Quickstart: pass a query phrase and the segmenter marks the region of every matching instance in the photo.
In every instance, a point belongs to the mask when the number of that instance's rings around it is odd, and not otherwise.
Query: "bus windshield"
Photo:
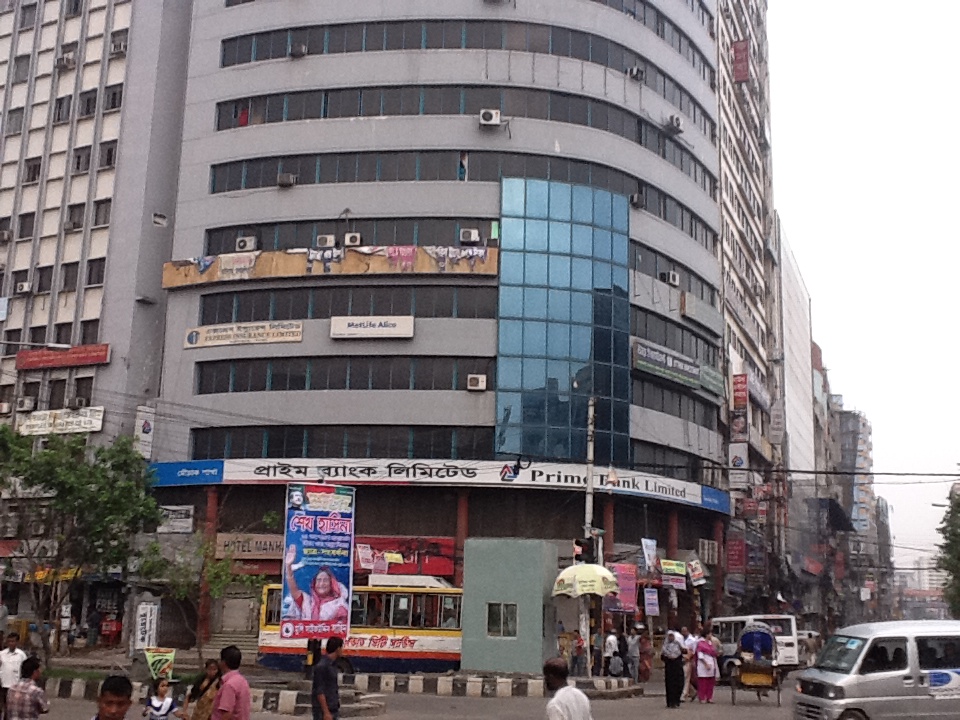
[[[849,674],[860,656],[866,644],[865,639],[846,636],[832,636],[817,656],[816,668],[821,670]]]

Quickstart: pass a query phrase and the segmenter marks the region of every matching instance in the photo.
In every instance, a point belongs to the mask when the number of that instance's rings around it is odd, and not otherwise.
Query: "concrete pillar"
[[[614,499],[611,497],[605,500],[603,512],[603,527],[604,531],[603,542],[603,559],[604,563],[609,563],[613,561],[614,553],[615,534],[614,523],[614,512],[615,508]]]
[[[667,559],[677,559],[679,548],[679,522],[678,511],[675,509],[671,509],[668,514],[668,524],[666,550]]]
[[[725,547],[724,532],[725,528],[723,519],[719,517],[714,520],[714,527],[713,540],[717,543],[718,553],[718,561],[713,570],[714,587],[712,609],[711,616],[717,616],[722,612],[721,608],[724,592],[725,570],[725,558],[724,553]]]
[[[454,580],[455,587],[463,587],[463,573],[464,551],[465,542],[468,536],[469,510],[469,490],[460,488],[457,499],[457,519],[455,535]]]
[[[215,547],[218,525],[219,505],[218,486],[211,485],[206,487],[206,509],[204,527],[204,539],[211,549]],[[209,641],[211,634],[210,620],[211,614],[211,600],[208,583],[205,575],[201,579],[198,613],[198,633],[204,641]]]

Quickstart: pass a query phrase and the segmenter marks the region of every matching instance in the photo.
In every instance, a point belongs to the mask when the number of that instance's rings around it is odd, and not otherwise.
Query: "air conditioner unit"
[[[121,56],[126,55],[127,49],[127,42],[124,40],[118,40],[111,43],[111,55],[116,56]]]
[[[12,404],[8,402],[0,402],[0,415],[10,415],[12,412]]]
[[[305,57],[308,53],[308,49],[307,44],[303,43],[295,43],[290,47],[289,57],[295,59]]]
[[[73,231],[78,229],[82,226],[77,222],[70,220],[64,222],[63,227],[65,231]]]
[[[18,398],[16,402],[16,412],[33,412],[36,406],[36,398],[31,396],[24,396]]]
[[[674,287],[679,287],[680,283],[680,274],[674,271],[668,271],[659,273],[659,280]]]
[[[66,408],[76,410],[88,407],[89,403],[88,398],[82,397],[72,397],[66,399],[65,406]]]
[[[0,230],[0,242],[4,243],[12,241],[13,237],[12,231],[8,230]]]
[[[28,281],[16,283],[15,288],[15,295],[28,295],[32,293],[32,282]]]
[[[362,235],[359,233],[346,233],[344,236],[344,247],[356,247],[362,245]]]
[[[644,71],[642,67],[638,65],[634,65],[628,69],[627,73],[630,78],[639,82],[642,82],[644,79]]]
[[[56,68],[62,70],[69,70],[76,67],[76,58],[75,53],[69,52],[58,57],[55,62]]]
[[[698,554],[702,562],[707,565],[717,565],[719,561],[718,543],[715,541],[704,539],[699,540]]]
[[[501,113],[499,109],[481,109],[479,117],[479,123],[481,127],[497,127],[502,124]]]
[[[336,248],[336,235],[325,234],[327,235],[317,235],[314,242],[314,247],[319,249],[324,248]]]
[[[487,390],[487,376],[482,374],[469,374],[467,377],[467,387],[468,391],[481,392]]]
[[[277,186],[283,188],[292,187],[297,184],[297,175],[290,173],[279,173],[277,179]]]
[[[256,236],[241,236],[236,239],[235,246],[235,252],[248,252],[258,250],[258,241]]]
[[[684,129],[684,122],[683,118],[679,115],[670,115],[669,121],[667,126],[669,130],[675,133],[682,133]]]
[[[465,228],[460,230],[460,245],[475,245],[480,243],[481,239],[479,230],[474,228]]]
[[[629,201],[631,206],[638,209],[642,209],[644,206],[644,198],[642,193],[639,192],[630,194]]]

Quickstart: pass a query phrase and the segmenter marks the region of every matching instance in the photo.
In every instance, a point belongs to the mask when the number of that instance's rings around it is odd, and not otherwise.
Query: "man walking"
[[[636,683],[638,679],[638,675],[640,656],[640,637],[635,626],[630,628],[629,634],[626,638],[627,648],[626,663],[629,677]]]
[[[681,631],[684,638],[683,643],[685,654],[685,673],[684,700],[693,700],[697,693],[695,685],[697,676],[696,669],[697,648],[701,639],[699,635],[700,630],[699,626],[694,633],[690,633],[685,626]]]
[[[0,712],[6,704],[7,693],[21,678],[21,666],[27,658],[26,653],[18,647],[19,635],[12,631],[6,638],[6,647],[0,653]]]
[[[98,697],[98,714],[91,720],[124,720],[126,713],[132,705],[133,686],[129,678],[121,675],[113,675],[107,677],[102,683]]]
[[[39,659],[31,657],[23,661],[21,668],[21,679],[8,690],[5,716],[7,720],[37,720],[41,714],[49,713],[49,705],[44,692],[38,683],[41,676],[41,665]]]
[[[251,698],[249,685],[246,679],[239,671],[242,658],[241,651],[234,645],[224,647],[220,654],[220,668],[222,673],[221,686],[214,700],[213,710],[211,716],[212,720],[250,720],[251,708]]]
[[[618,652],[619,646],[619,641],[615,631],[612,627],[605,639],[603,649],[603,675],[609,675],[609,665],[615,652]]]
[[[339,720],[340,702],[338,680],[338,673],[336,663],[342,652],[343,642],[341,638],[334,637],[327,640],[325,653],[322,657],[314,670],[312,686],[312,692],[313,720]]]
[[[554,694],[546,707],[546,720],[592,720],[589,700],[585,694],[578,689],[567,684],[568,672],[567,665],[563,658],[552,658],[543,665],[544,680],[547,690]]]

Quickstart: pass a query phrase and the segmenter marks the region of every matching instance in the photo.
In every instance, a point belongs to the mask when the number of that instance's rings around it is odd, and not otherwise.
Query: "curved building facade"
[[[568,540],[581,535],[588,398],[596,397],[596,464],[611,483],[594,523],[607,526],[609,551],[634,548],[642,536],[655,536],[673,553],[719,537],[730,502],[719,486],[724,457],[719,425],[724,393],[718,235],[714,2],[527,0],[499,4],[480,0],[331,2],[197,0],[194,11],[173,257],[164,269],[168,314],[154,459],[223,462],[218,481],[259,485],[230,497],[282,504],[276,482],[303,476],[370,484],[359,491],[358,533],[382,536],[448,536],[503,535]],[[199,489],[171,489],[171,497],[203,505]]]

